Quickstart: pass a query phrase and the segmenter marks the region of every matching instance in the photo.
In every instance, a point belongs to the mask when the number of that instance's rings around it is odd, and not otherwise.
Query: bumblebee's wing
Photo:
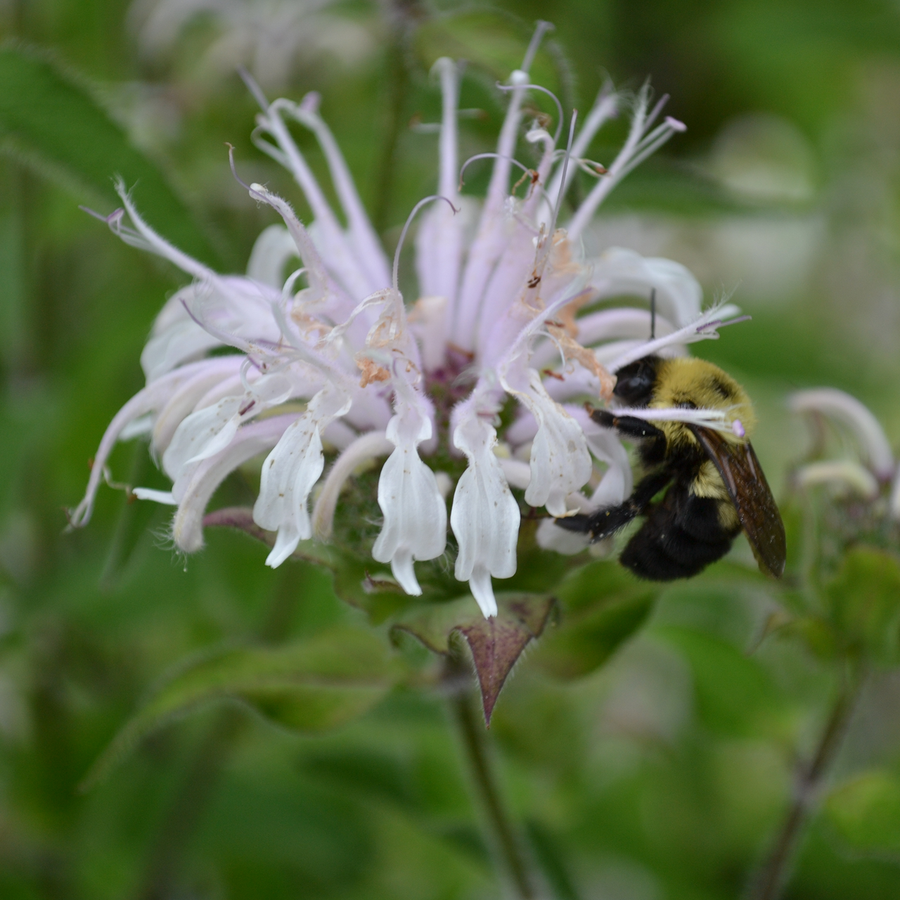
[[[706,453],[715,465],[727,489],[761,570],[775,577],[780,577],[784,569],[786,554],[785,532],[780,514],[757,457],[750,442],[740,444],[729,441],[718,432],[697,426],[689,426]]]

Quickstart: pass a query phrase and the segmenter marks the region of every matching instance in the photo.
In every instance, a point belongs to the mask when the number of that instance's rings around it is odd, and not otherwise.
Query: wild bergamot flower
[[[377,480],[377,501],[384,519],[371,551],[408,594],[421,594],[414,563],[442,557],[447,549],[447,497],[452,489],[449,524],[456,542],[454,577],[466,582],[486,617],[497,613],[492,581],[515,573],[521,489],[525,503],[557,517],[590,505],[621,502],[632,490],[627,454],[615,434],[593,424],[579,401],[610,397],[614,370],[651,352],[678,353],[691,341],[714,336],[724,310],[700,311],[702,291],[690,272],[676,263],[615,249],[585,260],[580,241],[601,201],[628,172],[684,126],[649,105],[649,89],[633,97],[630,131],[617,157],[606,168],[583,159],[596,132],[625,106],[623,97],[606,87],[576,130],[574,115],[565,146],[538,121],[526,127],[525,139],[537,149],[538,163],[531,170],[514,159],[530,84],[528,70],[544,29],[539,29],[522,64],[508,79],[509,104],[500,133],[484,200],[461,192],[457,143],[459,68],[447,58],[436,63],[443,98],[436,197],[421,201],[415,245],[418,297],[409,303],[398,290],[398,252],[392,265],[364,210],[342,155],[310,94],[299,103],[264,100],[254,136],[257,146],[292,172],[312,211],[312,222],[301,223],[288,202],[255,183],[249,196],[272,207],[284,221],[259,236],[245,276],[221,276],[173,247],[143,220],[122,183],[117,186],[124,206],[106,220],[122,240],[171,260],[194,280],[165,303],[141,357],[148,384],[116,415],[101,442],[84,499],[71,516],[73,526],[87,523],[110,451],[118,439],[144,433],[172,486],[170,493],[136,488],[136,496],[176,506],[171,537],[185,553],[201,548],[204,512],[218,484],[237,467],[265,453],[253,519],[276,538],[266,563],[276,568],[304,541],[331,538],[343,486],[365,464],[386,457]],[[288,122],[310,129],[322,149],[344,220],[333,210],[289,131]],[[563,199],[579,167],[597,179],[563,228],[558,220]],[[555,527],[548,518],[538,533],[543,545],[566,552],[582,549],[586,539]],[[648,300],[653,292],[659,312],[653,341],[647,309],[600,307],[600,301],[629,293]],[[653,418],[676,417],[710,424],[707,410],[652,411]],[[301,265],[284,280],[282,270],[296,257]],[[326,451],[336,453],[325,475]],[[590,482],[591,498],[578,493]]]
[[[821,424],[827,422],[838,435],[845,439],[845,452],[805,462],[794,472],[794,483],[804,489],[824,484],[838,494],[853,496],[883,507],[880,512],[895,522],[900,520],[900,468],[883,429],[874,414],[856,398],[836,388],[820,387],[793,392],[787,400],[791,412],[804,415],[819,426],[818,443],[822,443]]]

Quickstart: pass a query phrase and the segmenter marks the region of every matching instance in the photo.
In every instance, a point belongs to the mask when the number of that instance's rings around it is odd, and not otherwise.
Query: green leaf
[[[825,588],[825,595],[829,601],[836,630],[850,653],[862,655],[886,665],[895,664],[900,660],[900,563],[893,554],[868,546],[857,546],[848,551],[836,576]]]
[[[20,156],[32,164],[41,172],[83,195],[86,201],[98,205],[102,213],[110,212],[121,204],[113,188],[113,178],[120,175],[128,187],[135,187],[135,203],[150,225],[183,251],[209,263],[218,262],[219,256],[204,235],[196,220],[155,164],[133,146],[124,130],[114,122],[83,84],[39,53],[19,46],[6,45],[0,52],[0,148]]]
[[[595,561],[572,573],[555,592],[561,604],[560,626],[549,632],[531,658],[532,662],[557,677],[574,678],[583,676],[602,666],[621,645],[643,625],[652,609],[658,593],[658,586],[637,580],[615,563],[608,561]]]
[[[780,716],[784,708],[783,700],[765,669],[754,659],[745,655],[732,645],[710,635],[684,628],[669,626],[654,628],[652,633],[658,635],[681,652],[691,667],[698,711],[704,724],[716,732],[742,736],[758,736],[773,719]]]
[[[900,853],[900,780],[892,773],[882,770],[873,770],[858,776],[831,793],[825,804],[825,814],[829,822],[854,851],[882,854],[886,852],[893,854]]]
[[[199,660],[192,660],[171,676],[130,720],[96,762],[83,783],[85,790],[96,782],[146,735],[163,725],[214,700],[229,698],[247,703],[267,718],[300,733],[316,733],[333,729],[365,713],[385,695],[400,674],[382,638],[373,633],[338,626],[301,641],[280,647],[242,647],[220,651]]]
[[[469,595],[449,603],[418,606],[401,617],[394,629],[410,633],[433,652],[452,656],[452,635],[461,634],[471,650],[480,686],[485,722],[489,725],[495,703],[510,671],[528,643],[543,632],[554,604],[553,598],[546,595],[512,594],[497,594],[498,615],[485,619],[473,598]]]

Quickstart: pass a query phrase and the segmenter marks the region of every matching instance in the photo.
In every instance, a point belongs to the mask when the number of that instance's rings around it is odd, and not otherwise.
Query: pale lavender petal
[[[856,440],[865,459],[876,475],[883,480],[891,479],[895,469],[894,458],[889,441],[875,416],[858,400],[845,392],[832,388],[817,388],[795,392],[789,397],[788,404],[791,411],[797,413],[819,413],[847,428]]]

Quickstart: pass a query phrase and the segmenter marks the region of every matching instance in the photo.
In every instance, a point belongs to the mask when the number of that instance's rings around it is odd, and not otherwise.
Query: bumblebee
[[[724,411],[733,424],[735,433],[724,433],[685,422],[662,421],[655,425],[643,419],[588,407],[593,421],[639,443],[639,458],[645,473],[628,499],[616,506],[554,520],[564,529],[588,534],[593,542],[612,535],[642,515],[646,519],[623,550],[619,562],[643,579],[666,581],[694,576],[726,553],[741,530],[745,532],[761,571],[778,578],[783,572],[786,552],[784,528],[781,517],[754,450],[747,437],[756,423],[751,401],[741,386],[718,367],[702,359],[647,356],[620,369],[613,394],[627,406],[645,408],[704,408]]]

